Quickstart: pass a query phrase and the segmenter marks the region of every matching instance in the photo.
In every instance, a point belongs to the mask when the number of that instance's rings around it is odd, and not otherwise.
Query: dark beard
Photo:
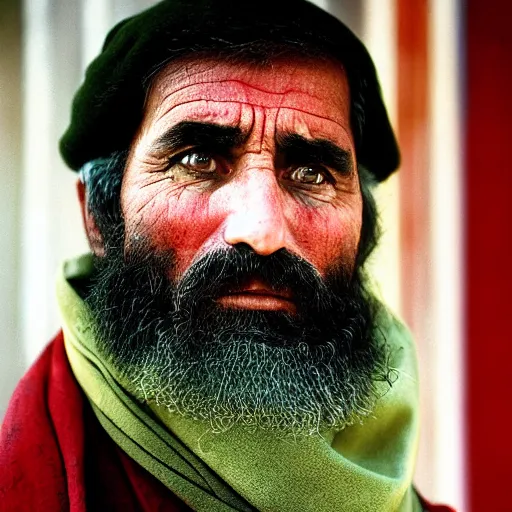
[[[377,398],[375,383],[387,377],[385,346],[375,341],[373,320],[377,304],[365,291],[360,271],[351,272],[340,265],[330,271],[324,281],[308,262],[284,250],[263,258],[244,245],[211,252],[192,265],[178,283],[172,285],[169,278],[173,268],[173,256],[159,253],[140,241],[125,257],[121,244],[111,244],[107,256],[96,260],[96,272],[86,300],[95,318],[99,351],[130,386],[130,390],[140,401],[157,403],[187,416],[209,421],[214,431],[225,431],[235,424],[265,428],[284,433],[305,434],[317,433],[333,428],[339,430],[369,414]],[[297,311],[293,314],[276,311],[226,309],[217,304],[216,298],[245,283],[250,277],[257,277],[277,290],[286,289],[293,291]]]

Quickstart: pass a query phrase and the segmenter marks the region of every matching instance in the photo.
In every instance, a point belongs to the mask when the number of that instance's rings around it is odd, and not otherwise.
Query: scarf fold
[[[410,335],[402,325],[387,312],[378,321],[378,329],[386,339],[391,351],[391,366],[396,370],[397,380],[378,402],[371,416],[362,423],[320,436],[299,437],[293,440],[280,438],[265,430],[249,430],[238,425],[223,433],[213,433],[207,423],[185,417],[153,404],[145,407],[127,392],[121,378],[110,365],[98,356],[90,313],[85,304],[68,280],[87,277],[92,271],[92,258],[87,255],[65,263],[57,281],[57,297],[62,318],[66,351],[74,374],[87,396],[100,423],[113,440],[132,458],[195,510],[212,512],[258,510],[263,511],[316,512],[349,511],[413,512],[421,510],[418,499],[411,485],[418,440],[418,396],[415,351]]]

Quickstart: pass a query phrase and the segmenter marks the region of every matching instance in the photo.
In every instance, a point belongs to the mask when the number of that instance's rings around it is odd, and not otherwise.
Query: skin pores
[[[323,277],[334,261],[342,261],[350,267],[354,265],[362,223],[362,204],[350,118],[350,94],[347,80],[341,65],[328,61],[296,59],[274,61],[271,66],[235,65],[218,60],[190,60],[172,63],[160,72],[149,90],[142,122],[131,146],[121,192],[121,205],[126,227],[126,249],[139,236],[144,236],[157,251],[173,250],[175,257],[175,266],[171,279],[178,280],[193,262],[213,249],[228,245],[247,244],[259,255],[269,255],[283,248],[309,261]],[[260,292],[260,298],[240,302],[241,307],[269,309],[280,307],[272,298],[271,288],[264,283],[252,283],[253,291]]]

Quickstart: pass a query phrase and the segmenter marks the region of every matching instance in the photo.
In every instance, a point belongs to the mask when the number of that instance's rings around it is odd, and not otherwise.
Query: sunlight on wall
[[[463,292],[462,198],[463,190],[461,137],[461,79],[462,57],[459,52],[460,7],[455,0],[431,0],[432,15],[430,36],[432,68],[430,88],[431,94],[431,124],[432,142],[430,150],[432,199],[431,204],[431,233],[433,280],[432,308],[433,312],[433,336],[435,352],[435,363],[431,368],[433,375],[434,408],[438,421],[434,423],[433,476],[436,494],[448,503],[455,505],[458,511],[466,510],[464,491],[465,474],[464,451],[465,436],[463,403],[464,391],[462,302]]]
[[[383,234],[380,244],[372,258],[370,267],[384,301],[394,312],[400,314],[401,308],[399,259],[400,243],[399,182],[400,176],[396,173],[377,188],[376,196],[380,212]],[[394,0],[366,0],[364,4],[363,33],[362,37],[376,65],[385,101],[392,124],[396,126],[396,48],[395,5]]]
[[[35,359],[42,349],[57,332],[60,326],[54,294],[55,275],[63,259],[77,253],[83,252],[86,248],[74,186],[76,175],[68,170],[62,161],[58,152],[58,141],[68,122],[71,100],[79,80],[80,68],[81,42],[79,24],[79,12],[75,2],[46,0],[26,0],[24,5],[23,88],[23,166],[21,252],[21,331],[27,366]]]
[[[0,423],[11,394],[24,369],[23,356],[20,349],[21,343],[19,332],[18,303],[19,248],[20,244],[19,230],[20,218],[19,198],[21,182],[21,57],[21,14],[18,3],[14,0],[6,0],[0,6],[0,175]]]

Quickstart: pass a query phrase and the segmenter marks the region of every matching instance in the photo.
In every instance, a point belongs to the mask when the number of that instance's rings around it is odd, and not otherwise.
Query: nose
[[[285,247],[287,231],[282,202],[282,193],[273,170],[254,170],[244,172],[244,177],[233,184],[230,200],[230,210],[225,223],[224,239],[227,244],[233,245],[244,243],[248,245],[257,253],[264,256],[269,255]]]

